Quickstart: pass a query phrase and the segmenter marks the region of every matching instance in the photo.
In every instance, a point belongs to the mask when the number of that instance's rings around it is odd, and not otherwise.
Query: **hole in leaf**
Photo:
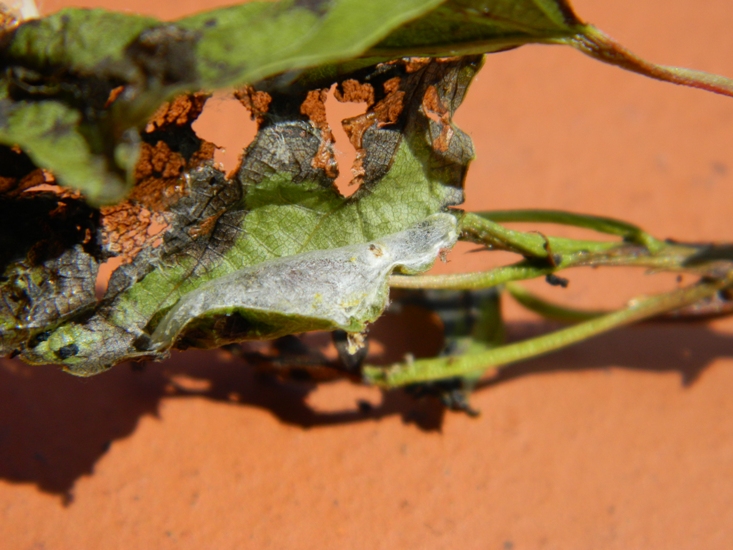
[[[120,256],[116,256],[109,259],[100,265],[95,282],[95,292],[97,300],[101,300],[104,296],[107,290],[110,278],[112,274],[123,262],[124,258]]]
[[[326,106],[326,113],[327,121],[332,131],[335,141],[334,150],[339,169],[339,174],[335,182],[339,191],[343,196],[348,197],[352,195],[358,190],[359,186],[350,184],[354,176],[352,168],[356,159],[356,151],[342,125],[342,120],[364,114],[368,108],[366,102],[339,102],[334,96],[335,84],[329,91]]]
[[[193,129],[200,138],[215,143],[218,147],[214,157],[215,162],[221,165],[224,171],[228,173],[237,168],[241,156],[244,150],[253,140],[257,131],[257,123],[251,118],[249,113],[238,100],[233,97],[231,92],[216,92],[207,102],[201,115],[193,124]]]

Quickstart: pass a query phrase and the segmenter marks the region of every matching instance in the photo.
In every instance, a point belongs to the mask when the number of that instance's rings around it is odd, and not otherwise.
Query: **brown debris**
[[[104,108],[109,108],[114,102],[121,94],[124,90],[124,86],[119,86],[111,90],[105,103]]]
[[[53,185],[55,181],[52,175],[47,171],[37,168],[21,178],[7,177],[0,177],[0,195],[10,198],[14,198],[29,189],[37,187],[44,184]]]
[[[219,212],[206,218],[200,222],[197,226],[192,227],[188,229],[188,233],[192,238],[196,239],[202,236],[211,234],[223,212]]]
[[[121,258],[123,264],[131,262],[143,248],[149,245],[157,236],[162,231],[167,228],[162,214],[152,212],[141,205],[127,201],[116,205],[101,208],[101,229],[103,246],[111,253]]]
[[[384,99],[377,103],[374,107],[374,112],[380,127],[396,123],[403,109],[403,103],[405,92],[400,90],[400,85],[401,81],[400,77],[394,77],[384,82],[384,89],[387,94]]]
[[[108,251],[122,257],[122,263],[130,263],[142,249],[149,246],[157,246],[161,243],[160,234],[169,228],[165,215],[187,192],[185,172],[214,158],[215,144],[201,140],[199,149],[187,161],[181,153],[173,151],[165,141],[160,140],[154,145],[143,141],[135,171],[135,185],[128,199],[119,204],[101,209],[102,240]],[[199,116],[209,95],[201,93],[176,97],[172,102],[162,105],[149,122],[146,129],[148,133],[189,125]]]
[[[359,103],[363,102],[367,104],[367,107],[371,107],[374,103],[375,99],[373,85],[366,83],[361,83],[354,79],[344,80],[334,91],[334,97],[340,102],[350,102]]]
[[[185,192],[183,182],[178,180],[186,166],[186,161],[180,153],[173,152],[164,141],[160,141],[154,146],[143,142],[141,147],[140,154],[135,173],[136,184],[130,196],[131,199],[154,211],[162,211],[167,210],[182,197]]]
[[[304,102],[302,104],[300,108],[300,112],[308,117],[313,124],[320,129],[327,125],[325,102],[327,98],[327,89],[309,91]]]
[[[191,123],[200,115],[203,110],[204,106],[210,95],[203,92],[199,92],[194,94],[177,96],[172,102],[163,103],[151,118],[146,129],[147,132],[151,132],[162,127],[172,125],[182,126]],[[113,90],[110,96],[116,92]]]
[[[300,112],[308,117],[310,121],[321,133],[321,139],[318,150],[311,163],[313,168],[323,170],[328,177],[335,179],[338,175],[338,168],[333,149],[334,137],[326,118],[326,113],[325,102],[327,98],[328,88],[309,91],[305,99],[300,108]]]
[[[158,212],[166,211],[182,197],[186,191],[182,176],[183,172],[213,158],[216,147],[213,143],[202,141],[199,148],[187,162],[181,153],[172,151],[166,142],[161,140],[154,145],[142,143],[135,171],[135,185],[129,199],[142,205],[151,211]],[[173,101],[162,105],[149,121],[146,131],[149,133],[173,126],[179,127],[192,124],[201,113],[210,94],[204,93],[177,96]]]
[[[245,86],[234,91],[234,97],[237,99],[250,111],[252,119],[257,121],[258,125],[262,123],[264,116],[269,111],[269,106],[272,101],[272,97],[266,92],[256,90],[251,86]]]
[[[448,151],[450,142],[454,132],[451,123],[451,113],[442,102],[435,86],[430,85],[427,89],[422,101],[422,108],[425,114],[440,125],[440,133],[433,141],[433,148],[438,151],[443,152]]]
[[[404,64],[405,69],[408,74],[416,72],[420,70],[432,62],[432,58],[428,57],[411,57],[406,60]]]
[[[364,114],[343,120],[342,125],[351,143],[356,151],[356,156],[352,170],[354,176],[349,185],[360,185],[363,181],[365,176],[364,159],[366,153],[363,146],[363,137],[366,131],[375,124],[381,127],[396,123],[403,109],[403,103],[405,92],[399,89],[401,80],[398,76],[384,82],[385,97],[367,110]]]

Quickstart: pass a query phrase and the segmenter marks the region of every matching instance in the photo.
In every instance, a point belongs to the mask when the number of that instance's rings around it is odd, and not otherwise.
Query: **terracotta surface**
[[[439,411],[436,404],[341,383],[318,386],[257,380],[239,361],[220,353],[189,352],[136,373],[125,365],[90,380],[75,379],[51,367],[33,368],[7,360],[0,365],[0,547],[12,549],[185,548],[277,548],[654,549],[731,548],[733,534],[733,320],[693,325],[647,325],[610,334],[560,353],[518,365],[474,395],[473,402],[483,413],[478,419]],[[567,48],[528,47],[489,58],[457,119],[474,138],[478,157],[470,170],[467,208],[550,207],[615,216],[639,223],[656,235],[694,240],[732,240],[733,100],[659,83],[597,63]],[[653,60],[733,75],[733,13],[727,0],[616,0],[575,0],[576,10],[638,53]],[[566,290],[535,284],[545,295],[574,304],[618,306],[635,293],[670,287],[675,281],[638,272],[578,270]],[[126,7],[162,17],[172,17],[204,7],[204,2],[127,2]],[[220,144],[237,145],[239,126],[211,111],[199,131],[221,136]],[[507,302],[514,337],[548,328]],[[405,322],[397,356],[425,337],[426,326]],[[492,260],[478,253],[459,259],[455,253],[448,270],[474,269]],[[360,413],[356,401],[365,399],[376,407],[370,414]],[[58,9],[62,2],[47,0],[41,4],[46,13]],[[94,3],[120,8],[122,1]]]

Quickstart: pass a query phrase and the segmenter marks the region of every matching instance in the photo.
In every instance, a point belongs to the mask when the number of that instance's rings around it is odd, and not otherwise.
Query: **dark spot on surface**
[[[290,370],[289,374],[292,380],[299,382],[309,382],[313,380],[311,373],[307,369],[297,367]]]
[[[136,350],[141,351],[146,351],[150,350],[151,346],[151,338],[146,334],[142,334],[133,342],[133,346]]]
[[[369,402],[365,400],[358,400],[357,405],[359,412],[366,415],[366,414],[370,414],[373,412],[374,406]]]
[[[75,344],[69,344],[58,349],[55,353],[60,359],[64,360],[69,358],[78,354],[79,350],[78,346]]]
[[[34,346],[38,344],[39,343],[44,342],[48,340],[50,336],[50,331],[45,331],[35,336],[34,341]]]
[[[726,164],[722,162],[718,161],[713,161],[711,165],[712,169],[717,175],[724,176],[728,173],[728,168]]]
[[[130,363],[130,371],[136,373],[141,373],[145,372],[147,366],[147,362],[145,361],[134,361]]]
[[[216,19],[212,18],[204,22],[204,27],[209,28],[211,28],[217,26],[218,22]]]
[[[462,412],[471,417],[476,417],[480,415],[480,411],[471,407],[469,400],[469,390],[465,387],[463,378],[457,377],[453,377],[447,379],[430,382],[425,382],[410,384],[404,387],[406,393],[417,399],[421,399],[427,397],[437,397],[444,408],[457,412]]]
[[[554,274],[548,274],[545,279],[547,283],[553,286],[559,286],[563,288],[567,288],[569,284],[569,280],[566,278],[558,276]]]
[[[195,47],[200,34],[168,24],[156,27],[143,31],[139,36],[127,49],[127,54],[140,68],[148,78],[166,85],[193,82],[197,79]]]
[[[322,16],[326,14],[331,3],[331,0],[295,0],[294,7],[298,7],[306,9],[319,16]]]
[[[576,25],[581,23],[566,0],[557,0],[554,4],[556,5],[562,14],[564,21],[565,25],[571,26]]]
[[[379,246],[372,244],[369,246],[369,250],[375,255],[373,256],[379,257],[383,256],[384,252],[383,251]]]
[[[7,146],[0,146],[0,177],[13,178],[20,178],[32,172],[36,167],[29,157],[25,153]],[[0,114],[0,119],[3,117]]]

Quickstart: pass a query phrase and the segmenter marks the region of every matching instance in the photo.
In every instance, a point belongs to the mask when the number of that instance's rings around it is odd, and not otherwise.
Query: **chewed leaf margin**
[[[369,84],[374,92],[374,102],[359,120],[363,154],[363,177],[358,192],[345,199],[334,186],[334,176],[322,155],[333,154],[331,131],[306,107],[313,98],[306,92],[272,92],[255,140],[247,149],[238,172],[230,180],[208,160],[181,173],[174,187],[183,185],[185,192],[164,214],[169,226],[157,247],[148,242],[131,262],[115,270],[104,298],[94,307],[53,325],[38,338],[38,332],[20,346],[20,357],[31,363],[59,362],[74,374],[89,375],[125,360],[161,356],[149,346],[150,338],[167,313],[183,296],[239,270],[270,260],[373,241],[402,230],[463,201],[462,186],[473,151],[469,138],[451,123],[451,116],[463,98],[471,80],[481,66],[481,56],[422,62],[418,67],[401,61],[353,74],[349,80]],[[177,344],[181,346],[211,347],[227,341],[266,337],[287,332],[328,328],[319,319],[298,314],[271,323],[272,331],[253,330],[251,325],[241,325],[232,314],[215,316]],[[362,327],[382,309],[380,300],[381,305],[356,316],[352,329]],[[443,112],[440,120],[433,120],[431,109]],[[389,121],[380,105],[390,104]],[[379,287],[386,293],[386,277]]]
[[[568,44],[596,58],[648,76],[730,95],[733,91],[731,80],[689,70],[655,65],[639,59],[592,26],[583,23],[565,0],[394,0],[310,2],[283,0],[276,2],[255,2],[223,8],[166,23],[147,17],[96,10],[67,9],[39,20],[29,21],[0,34],[0,64],[4,70],[0,83],[0,144],[21,147],[38,167],[52,171],[61,184],[82,192],[90,203],[96,206],[118,202],[131,191],[139,148],[139,131],[160,104],[181,93],[253,84],[268,79],[270,89],[294,87],[313,90],[360,69],[405,56],[437,57],[491,53],[531,43]]]

